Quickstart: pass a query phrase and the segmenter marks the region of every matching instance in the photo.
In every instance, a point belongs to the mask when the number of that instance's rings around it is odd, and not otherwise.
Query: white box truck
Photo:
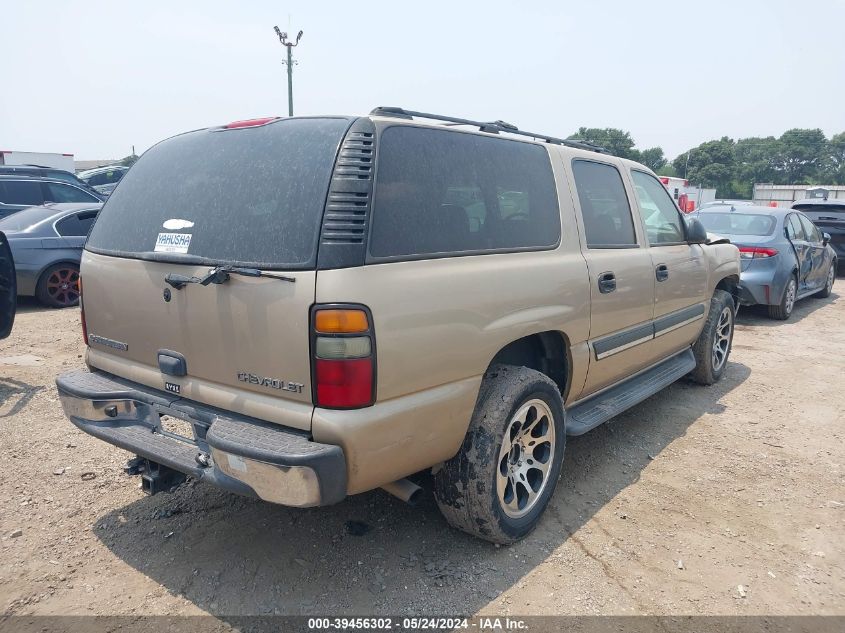
[[[62,169],[74,173],[74,155],[71,153],[53,153],[0,150],[0,165],[32,165]]]

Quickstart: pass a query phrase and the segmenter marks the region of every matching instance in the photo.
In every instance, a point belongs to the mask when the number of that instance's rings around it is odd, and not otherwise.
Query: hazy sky
[[[502,119],[526,129],[565,137],[581,126],[629,129],[640,148],[661,145],[670,159],[692,146],[715,137],[777,136],[791,127],[820,127],[829,136],[845,128],[845,0],[748,0],[592,2],[460,2],[381,2],[217,1],[2,1],[0,36],[4,51],[0,75],[0,149],[71,152],[79,159],[119,158],[178,132],[245,118],[288,113],[283,51],[271,27],[305,34],[295,53],[294,98],[295,114],[363,114],[380,104],[487,120]]]

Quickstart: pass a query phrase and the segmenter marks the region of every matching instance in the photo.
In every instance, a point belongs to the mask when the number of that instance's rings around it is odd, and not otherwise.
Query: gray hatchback
[[[785,320],[791,315],[796,301],[812,295],[827,297],[831,293],[836,273],[836,254],[829,244],[831,235],[823,233],[803,214],[794,210],[769,207],[724,205],[704,208],[696,215],[708,231],[728,238],[739,247],[742,266],[740,285],[740,300],[743,305],[767,304],[770,318]]]

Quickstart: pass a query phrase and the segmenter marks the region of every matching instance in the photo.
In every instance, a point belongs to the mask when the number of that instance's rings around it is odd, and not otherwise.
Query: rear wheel
[[[693,380],[701,384],[710,385],[718,381],[724,373],[731,348],[734,329],[735,308],[732,296],[728,292],[721,290],[716,290],[711,300],[710,309],[699,337],[693,347],[696,362],[696,366],[690,375]]]
[[[835,259],[831,264],[829,268],[824,288],[814,296],[821,298],[825,298],[829,297],[832,292],[833,285],[835,280],[836,272],[837,265]]]
[[[435,497],[442,514],[452,526],[494,543],[512,543],[524,537],[536,526],[554,491],[561,470],[566,436],[562,400],[556,385],[545,374],[523,367],[496,365],[487,372],[467,434],[460,451],[434,474]]]
[[[68,263],[62,263],[50,267],[42,274],[36,286],[36,297],[43,304],[49,307],[62,308],[74,306],[79,303],[80,290],[79,285],[79,269],[77,265]]]
[[[794,308],[797,292],[797,283],[796,279],[793,275],[788,281],[780,303],[776,305],[772,305],[768,306],[768,314],[770,318],[781,320],[788,320]]]

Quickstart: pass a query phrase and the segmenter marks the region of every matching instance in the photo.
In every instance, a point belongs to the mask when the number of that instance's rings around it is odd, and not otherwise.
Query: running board
[[[583,434],[616,416],[666,387],[692,371],[696,364],[692,349],[688,349],[631,378],[577,404],[567,411],[566,426],[567,435],[574,436]]]

